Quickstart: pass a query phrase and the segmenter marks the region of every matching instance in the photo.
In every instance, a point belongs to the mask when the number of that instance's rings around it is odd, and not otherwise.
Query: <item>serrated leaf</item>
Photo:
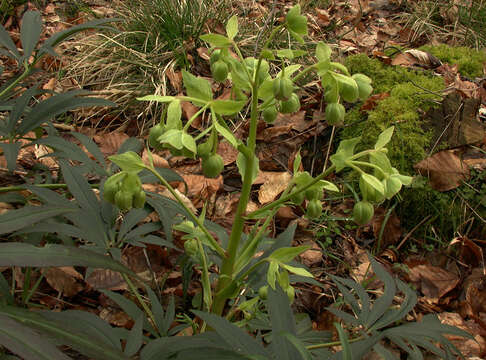
[[[145,165],[142,160],[140,156],[136,153],[132,151],[128,151],[121,154],[113,155],[108,157],[108,159],[120,167],[123,171],[139,173],[141,171],[145,169]]]
[[[388,144],[391,139],[393,135],[394,130],[394,126],[391,126],[382,132],[378,137],[378,139],[374,147],[377,150],[379,150]]]
[[[70,133],[77,138],[86,148],[104,168],[106,165],[103,154],[99,148],[93,140],[87,136],[81,133],[74,132]]]
[[[147,95],[145,96],[136,98],[137,100],[142,101],[152,101],[164,103],[171,102],[175,100],[176,98],[172,96],[168,96],[152,95]]]
[[[294,347],[298,352],[300,356],[300,359],[305,360],[311,360],[313,359],[310,353],[306,348],[302,341],[299,338],[292,334],[286,332],[282,332],[284,333],[281,333],[281,336],[285,337]]]
[[[77,203],[85,210],[89,211],[93,214],[98,214],[100,209],[100,204],[90,185],[83,176],[78,169],[68,164],[66,160],[61,160],[60,163],[61,170],[69,190],[76,199]]]
[[[80,248],[55,244],[49,244],[43,247],[38,247],[24,243],[8,243],[0,243],[0,266],[40,267],[48,267],[52,266],[56,267],[67,266],[84,266],[98,268],[110,269],[134,276],[133,272],[120,263],[108,257],[93,251],[88,250],[84,248]]]
[[[211,101],[213,96],[211,86],[208,80],[195,76],[188,72],[182,69],[183,82],[188,96],[196,99],[200,99],[202,101],[191,101],[197,106],[202,106]]]
[[[283,263],[288,263],[300,254],[310,249],[310,246],[299,246],[297,247],[283,247],[276,250],[269,256],[269,258],[277,261]]]
[[[53,344],[47,339],[31,329],[27,326],[16,321],[5,315],[0,314],[0,344],[4,346],[12,352],[20,356],[26,360],[69,360],[70,358],[64,354]]]
[[[361,174],[361,177],[365,183],[373,188],[382,195],[384,194],[385,190],[382,182],[372,175],[366,173],[362,173],[364,174]]]
[[[20,37],[23,49],[23,55],[20,61],[28,61],[34,50],[40,38],[42,23],[41,17],[39,11],[28,11],[23,14],[20,32]]]
[[[332,52],[331,48],[326,44],[322,42],[319,42],[316,47],[316,56],[319,61],[329,61],[331,56]]]
[[[236,15],[233,15],[228,21],[226,27],[226,32],[228,36],[229,39],[232,40],[234,39],[238,32],[238,19]]]
[[[245,106],[246,102],[245,100],[241,101],[229,100],[213,100],[211,103],[211,108],[216,114],[223,115],[232,115],[237,113],[242,110],[243,107]]]

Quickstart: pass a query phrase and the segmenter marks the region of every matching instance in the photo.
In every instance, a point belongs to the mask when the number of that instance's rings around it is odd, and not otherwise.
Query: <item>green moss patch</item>
[[[427,45],[420,48],[421,50],[426,51],[433,55],[443,62],[452,65],[457,64],[459,72],[464,76],[471,78],[479,77],[483,76],[483,67],[486,62],[486,51],[483,50],[479,51],[466,47],[451,47],[442,43],[441,45],[433,46]]]
[[[344,63],[352,73],[363,73],[373,79],[374,94],[388,92],[390,96],[380,101],[374,109],[366,113],[360,111],[358,105],[349,111],[345,122],[346,126],[341,133],[342,139],[362,136],[362,149],[372,147],[379,133],[391,125],[395,126],[396,132],[389,146],[389,156],[393,164],[402,172],[410,174],[414,173],[413,165],[425,157],[432,138],[432,133],[422,129],[421,114],[441,100],[440,93],[444,88],[444,82],[442,78],[435,75],[431,72],[410,70],[405,68],[388,66],[376,59],[371,59],[363,54],[348,57]]]

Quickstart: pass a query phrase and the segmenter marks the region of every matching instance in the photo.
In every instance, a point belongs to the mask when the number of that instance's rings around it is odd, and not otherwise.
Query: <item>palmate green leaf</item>
[[[152,95],[147,95],[145,96],[136,98],[138,99],[136,100],[143,101],[154,101],[164,103],[171,102],[175,100],[176,98],[172,96],[168,96]]]
[[[182,142],[183,147],[195,154],[197,153],[197,147],[196,142],[193,137],[189,134],[185,132],[182,132],[181,142]]]
[[[40,267],[82,266],[109,269],[130,275],[136,276],[132,271],[120,263],[108,257],[93,251],[85,249],[55,244],[48,244],[43,247],[38,247],[24,243],[4,242],[6,243],[0,243],[0,266]]]
[[[219,34],[205,34],[200,36],[200,38],[204,41],[208,42],[212,47],[225,48],[226,48],[232,45],[231,40],[224,36]]]
[[[40,38],[42,23],[41,16],[38,11],[28,11],[24,13],[22,19],[20,33],[20,37],[23,49],[23,55],[20,61],[23,62],[29,59],[33,52]]]
[[[195,310],[192,311],[204,321],[212,328],[213,328],[222,339],[229,344],[234,351],[243,355],[257,355],[266,356],[267,352],[263,346],[246,332],[222,317],[213,314]]]
[[[346,163],[354,153],[354,149],[361,139],[359,136],[355,138],[341,141],[335,154],[329,157],[331,161],[336,167],[336,172],[338,172],[345,168],[347,165]]]
[[[199,106],[203,106],[208,102],[212,100],[213,96],[211,86],[208,80],[204,79],[200,77],[197,77],[186,71],[182,69],[183,82],[188,96],[196,99],[200,99],[202,101],[193,101],[194,105]]]
[[[27,206],[19,209],[7,211],[6,213],[0,215],[0,234],[7,234],[18,230],[46,219],[77,210],[76,208],[70,207],[48,206]]]
[[[41,102],[32,108],[32,111],[25,117],[17,128],[17,132],[22,135],[35,129],[45,122],[51,120],[56,116],[71,110],[77,109],[82,107],[103,106],[107,107],[118,106],[114,103],[101,98],[83,97],[79,97],[83,92],[76,90],[75,90],[64,93],[55,95]]]
[[[211,108],[216,114],[223,115],[232,115],[238,113],[243,108],[246,103],[246,101],[245,100],[241,101],[229,100],[213,100],[211,103]]]
[[[232,40],[234,39],[238,32],[238,19],[236,15],[233,15],[228,21],[226,27],[226,32],[228,36],[229,39]]]
[[[4,143],[0,143],[0,147],[7,162],[7,167],[10,172],[14,171],[16,167],[16,163],[19,151],[22,145],[20,142],[13,142],[9,143],[3,142]]]
[[[8,306],[0,306],[0,315],[7,316],[12,319],[20,321],[21,323],[37,330],[41,333],[55,339],[57,343],[68,345],[72,347],[81,353],[85,354],[94,359],[99,360],[129,360],[118,348],[111,346],[105,342],[101,342],[95,337],[84,332],[79,332],[75,330],[75,325],[68,322],[60,322],[56,317],[46,318],[40,313],[36,313],[16,307]],[[41,358],[33,358],[36,359],[43,359]]]
[[[181,150],[184,146],[182,140],[183,136],[183,132],[182,130],[174,129],[169,129],[160,136],[159,136],[157,140],[162,143],[166,143],[178,150]]]
[[[120,167],[123,171],[130,172],[138,173],[145,169],[145,165],[142,160],[140,156],[136,153],[132,151],[128,151],[121,154],[109,156],[108,159],[113,162]]]
[[[282,263],[287,263],[289,262],[302,253],[310,249],[310,246],[299,246],[297,247],[288,247],[280,248],[274,251],[269,257],[270,259],[275,260]]]
[[[316,47],[316,52],[315,54],[318,60],[321,61],[329,61],[331,56],[332,52],[331,48],[326,44],[322,42],[319,42]]]
[[[26,360],[69,360],[70,358],[61,352],[57,347],[42,336],[28,327],[12,319],[5,315],[0,314],[0,344],[21,357]]]
[[[293,32],[299,35],[307,35],[308,30],[307,29],[307,18],[301,14],[301,10],[300,5],[296,5],[290,9],[286,16],[286,24],[288,29]]]
[[[303,268],[299,267],[292,266],[287,264],[281,264],[279,265],[292,273],[300,276],[313,278],[313,275],[307,270]]]
[[[385,191],[384,186],[382,182],[372,175],[366,173],[362,173],[361,176],[365,183],[373,188],[379,193],[382,195],[383,195]]]
[[[393,135],[394,130],[394,126],[391,126],[382,132],[378,137],[378,139],[374,147],[376,150],[380,150],[381,149],[387,145],[391,139]]]

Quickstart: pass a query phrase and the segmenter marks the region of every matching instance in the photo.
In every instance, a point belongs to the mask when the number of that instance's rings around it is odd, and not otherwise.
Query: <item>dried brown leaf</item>
[[[68,297],[72,297],[85,288],[81,283],[83,276],[72,267],[54,267],[48,269],[44,271],[44,273],[46,280],[51,287],[60,293]]]
[[[423,176],[429,177],[431,187],[435,190],[440,191],[447,191],[455,188],[461,185],[469,176],[469,169],[457,155],[452,151],[446,150],[435,154],[430,157],[425,159],[414,166],[415,169]]]
[[[428,302],[438,304],[439,300],[450,291],[454,289],[459,284],[459,276],[442,268],[430,265],[424,264],[410,268],[410,280],[418,285]]]

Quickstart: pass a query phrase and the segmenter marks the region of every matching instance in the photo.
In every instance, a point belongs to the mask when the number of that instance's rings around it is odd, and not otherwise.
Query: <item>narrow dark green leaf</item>
[[[20,61],[22,62],[29,59],[33,52],[40,38],[42,27],[42,22],[40,13],[37,11],[28,11],[23,14],[20,32],[20,37],[23,49],[23,55]]]
[[[375,352],[381,356],[384,360],[399,360],[399,358],[397,357],[387,349],[383,346],[381,344],[377,343],[378,344],[375,344],[373,348]]]
[[[353,360],[352,350],[351,349],[348,336],[347,334],[339,323],[334,323],[334,325],[338,333],[339,339],[341,343],[342,351],[342,360]]]
[[[41,312],[42,316],[48,320],[53,321],[59,324],[63,324],[68,329],[79,334],[85,334],[90,336],[110,348],[114,348],[121,351],[121,340],[115,331],[116,329],[112,327],[105,321],[94,314],[86,311],[73,310],[61,311],[63,312],[45,311]]]
[[[77,138],[86,148],[95,158],[101,165],[101,166],[105,167],[106,165],[103,154],[99,148],[93,140],[87,136],[83,134],[75,132],[70,133]]]
[[[193,310],[193,312],[215,330],[221,338],[225,340],[232,348],[237,353],[249,355],[260,355],[265,356],[267,353],[261,344],[258,342],[246,332],[222,317],[210,313],[206,313],[201,311]]]
[[[2,142],[4,143],[0,143],[0,148],[2,149],[7,162],[7,166],[9,171],[12,172],[15,170],[16,166],[17,158],[19,151],[21,147],[21,143],[19,142],[8,143]]]
[[[132,328],[127,339],[127,341],[124,352],[127,357],[132,357],[138,352],[142,345],[143,337],[143,330],[144,314],[140,314]]]
[[[73,207],[44,206],[27,206],[20,209],[7,211],[6,213],[0,215],[0,234],[5,234],[10,233],[36,223],[40,221],[72,211],[73,211]]]
[[[0,273],[0,301],[6,301],[7,305],[11,305],[15,303],[15,300],[13,296],[10,291],[11,291],[11,289],[8,283],[2,273]]]
[[[37,128],[43,123],[52,119],[56,116],[71,110],[77,109],[82,107],[103,106],[116,106],[116,104],[101,98],[77,97],[80,93],[79,91],[70,91],[49,98],[41,102],[33,108],[31,112],[26,116],[18,127],[18,131],[20,134],[24,134]]]
[[[57,266],[84,266],[96,268],[105,268],[135,276],[133,272],[120,263],[113,260],[111,258],[89,250],[68,246],[53,244],[49,244],[43,247],[36,247],[32,245],[24,243],[0,243],[0,266],[42,267]]]
[[[0,45],[6,48],[10,51],[11,56],[12,56],[18,61],[20,61],[21,56],[17,49],[16,45],[14,43],[9,34],[4,28],[3,26],[0,26]]]
[[[0,307],[0,313],[18,321],[47,335],[51,338],[55,338],[61,344],[69,345],[81,353],[87,355],[91,358],[98,360],[128,360],[120,350],[109,346],[105,343],[100,343],[92,336],[86,334],[73,331],[72,324],[59,322],[56,320],[44,318],[41,314],[32,312],[24,309],[8,306],[10,307]]]
[[[74,167],[70,165],[65,161],[61,159],[60,164],[61,170],[69,190],[75,198],[77,202],[84,210],[89,211],[95,214],[99,214],[100,210],[100,204],[98,200],[91,187],[80,172]]]
[[[121,241],[130,230],[131,229],[138,223],[142,221],[148,214],[147,210],[141,209],[131,209],[124,217],[122,223],[118,232],[117,241]]]
[[[295,336],[284,331],[281,335],[287,339],[294,347],[299,353],[300,357],[299,359],[306,360],[312,360],[312,357],[310,353],[305,347],[301,340]]]
[[[165,313],[161,304],[158,298],[152,289],[148,286],[146,286],[147,295],[148,295],[151,306],[151,309],[154,316],[155,324],[157,327],[158,331],[161,336],[167,336],[167,330],[168,328],[164,321]],[[169,328],[170,326],[172,324],[169,324]]]
[[[42,92],[36,87],[31,87],[24,92],[19,98],[15,99],[14,108],[13,106],[12,110],[9,115],[7,123],[6,132],[11,133],[14,129],[18,121],[23,114],[25,114],[30,100],[32,99],[32,97]]]
[[[0,344],[4,346],[12,352],[20,356],[26,360],[69,360],[70,358],[64,354],[54,345],[45,338],[28,327],[12,319],[5,315],[0,314]]]
[[[111,291],[105,290],[100,291],[107,296],[112,300],[118,304],[131,318],[135,320],[142,316],[144,320],[143,323],[143,329],[150,332],[152,335],[156,336],[156,330],[149,323],[146,317],[141,309],[134,303],[123,296],[117,293]]]
[[[267,303],[271,326],[272,326],[272,339],[271,348],[276,358],[283,360],[290,360],[299,359],[300,357],[299,353],[289,341],[284,336],[280,335],[285,332],[296,336],[297,334],[293,312],[290,306],[289,298],[278,285],[275,291],[271,288],[268,289],[268,299]]]
[[[393,300],[396,294],[396,287],[395,282],[393,278],[384,268],[381,264],[376,261],[372,255],[368,255],[371,263],[372,268],[378,278],[384,282],[384,294],[377,299],[374,303],[369,316],[367,323],[368,327],[372,326],[390,307],[393,303]]]

